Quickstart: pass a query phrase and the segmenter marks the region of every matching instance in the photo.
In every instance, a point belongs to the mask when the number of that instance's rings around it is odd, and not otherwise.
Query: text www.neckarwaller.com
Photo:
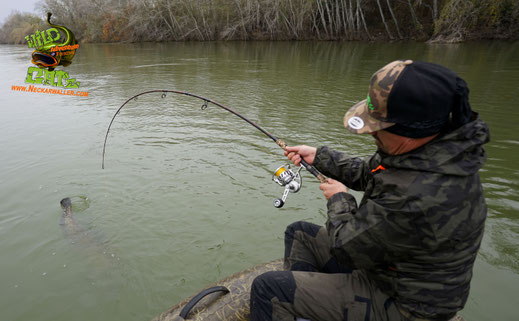
[[[20,86],[12,85],[11,87],[12,91],[16,91],[33,93],[37,93],[52,94],[70,96],[84,97],[88,97],[89,92],[85,91],[74,90],[58,89],[49,88],[37,87],[33,85]]]

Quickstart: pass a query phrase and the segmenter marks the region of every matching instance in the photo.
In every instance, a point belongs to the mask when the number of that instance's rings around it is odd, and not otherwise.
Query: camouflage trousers
[[[257,277],[252,284],[251,293],[251,321],[264,321],[271,320],[292,321],[298,318],[328,321],[338,320],[361,321],[379,320],[404,321],[413,320],[403,316],[391,298],[379,290],[375,284],[369,280],[362,270],[351,271],[337,263],[330,253],[329,239],[325,228],[317,225],[305,222],[297,222],[288,226],[285,233],[285,271],[276,271],[268,272]]]

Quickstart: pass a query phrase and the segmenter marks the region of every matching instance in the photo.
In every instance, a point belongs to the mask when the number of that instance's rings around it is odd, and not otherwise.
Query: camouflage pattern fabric
[[[285,233],[285,268],[290,271],[273,271],[261,275],[254,280],[251,290],[251,321],[279,320],[284,321],[293,321],[295,316],[315,321],[348,320],[409,320],[401,314],[391,298],[377,288],[376,284],[369,279],[364,271],[360,270],[352,271],[339,265],[329,251],[330,247],[328,234],[325,228],[308,222],[295,222],[288,226]]]
[[[251,293],[251,321],[265,321],[269,320],[284,321],[295,321],[295,316],[314,321],[354,320],[365,321],[373,320],[396,321],[407,321],[414,320],[405,318],[400,312],[389,296],[378,289],[375,283],[370,280],[363,270],[357,270],[350,273],[328,273],[289,271],[282,271],[268,272],[257,277],[253,283]]]
[[[376,283],[370,279],[364,270],[352,270],[340,265],[330,253],[330,239],[325,228],[308,222],[295,222],[288,226],[285,233],[285,251],[284,268],[290,271],[271,271],[256,277],[251,288],[251,321],[265,321],[269,320],[288,321],[294,321],[296,315],[303,320],[320,321],[346,320],[409,321],[427,321],[426,319],[418,318],[402,310],[394,303],[394,299],[379,289]],[[453,320],[464,321],[459,317]]]
[[[482,238],[487,209],[478,172],[485,161],[486,155],[482,145],[490,140],[488,126],[475,115],[473,121],[453,131],[440,135],[429,143],[406,154],[393,156],[378,152],[368,159],[351,158],[344,154],[325,147],[318,148],[314,166],[324,174],[342,182],[351,189],[364,191],[363,199],[358,206],[353,196],[347,193],[334,194],[328,201],[328,219],[326,224],[332,256],[342,265],[351,269],[360,270],[384,293],[395,300],[396,305],[405,312],[415,317],[433,320],[448,320],[464,307],[468,296],[473,265]]]
[[[352,132],[358,134],[370,133],[381,129],[388,128],[396,123],[388,122],[388,118],[387,104],[389,95],[396,81],[407,65],[411,64],[412,60],[399,60],[390,63],[374,73],[371,79],[368,95],[366,99],[358,103],[349,109],[344,118],[344,123],[345,127]]]

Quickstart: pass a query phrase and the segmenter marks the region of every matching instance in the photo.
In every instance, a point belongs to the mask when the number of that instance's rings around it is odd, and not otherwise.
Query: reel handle
[[[276,208],[280,208],[283,207],[284,203],[285,203],[282,199],[278,198],[276,199],[275,199],[273,203]]]
[[[290,191],[291,190],[290,185],[286,185],[281,199],[279,198],[275,199],[273,203],[276,208],[282,208],[285,203],[288,195]]]

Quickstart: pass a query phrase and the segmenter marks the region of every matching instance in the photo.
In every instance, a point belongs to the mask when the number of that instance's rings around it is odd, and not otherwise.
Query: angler
[[[463,308],[468,298],[473,265],[482,239],[487,210],[478,171],[485,162],[486,156],[483,145],[489,141],[489,128],[469,106],[467,84],[451,70],[436,64],[401,59],[387,65],[372,75],[367,99],[353,106],[345,115],[344,124],[351,133],[372,135],[379,150],[372,156],[365,158],[352,157],[324,146],[317,148],[306,146],[286,147],[286,156],[296,164],[303,160],[331,178],[319,186],[327,200],[328,216],[325,226],[299,221],[288,226],[285,233],[285,271],[266,272],[254,280],[251,291],[251,321],[292,321],[297,317],[313,320],[360,320],[395,321],[429,320],[442,321],[450,320]],[[359,205],[348,189],[364,191],[362,200]]]

